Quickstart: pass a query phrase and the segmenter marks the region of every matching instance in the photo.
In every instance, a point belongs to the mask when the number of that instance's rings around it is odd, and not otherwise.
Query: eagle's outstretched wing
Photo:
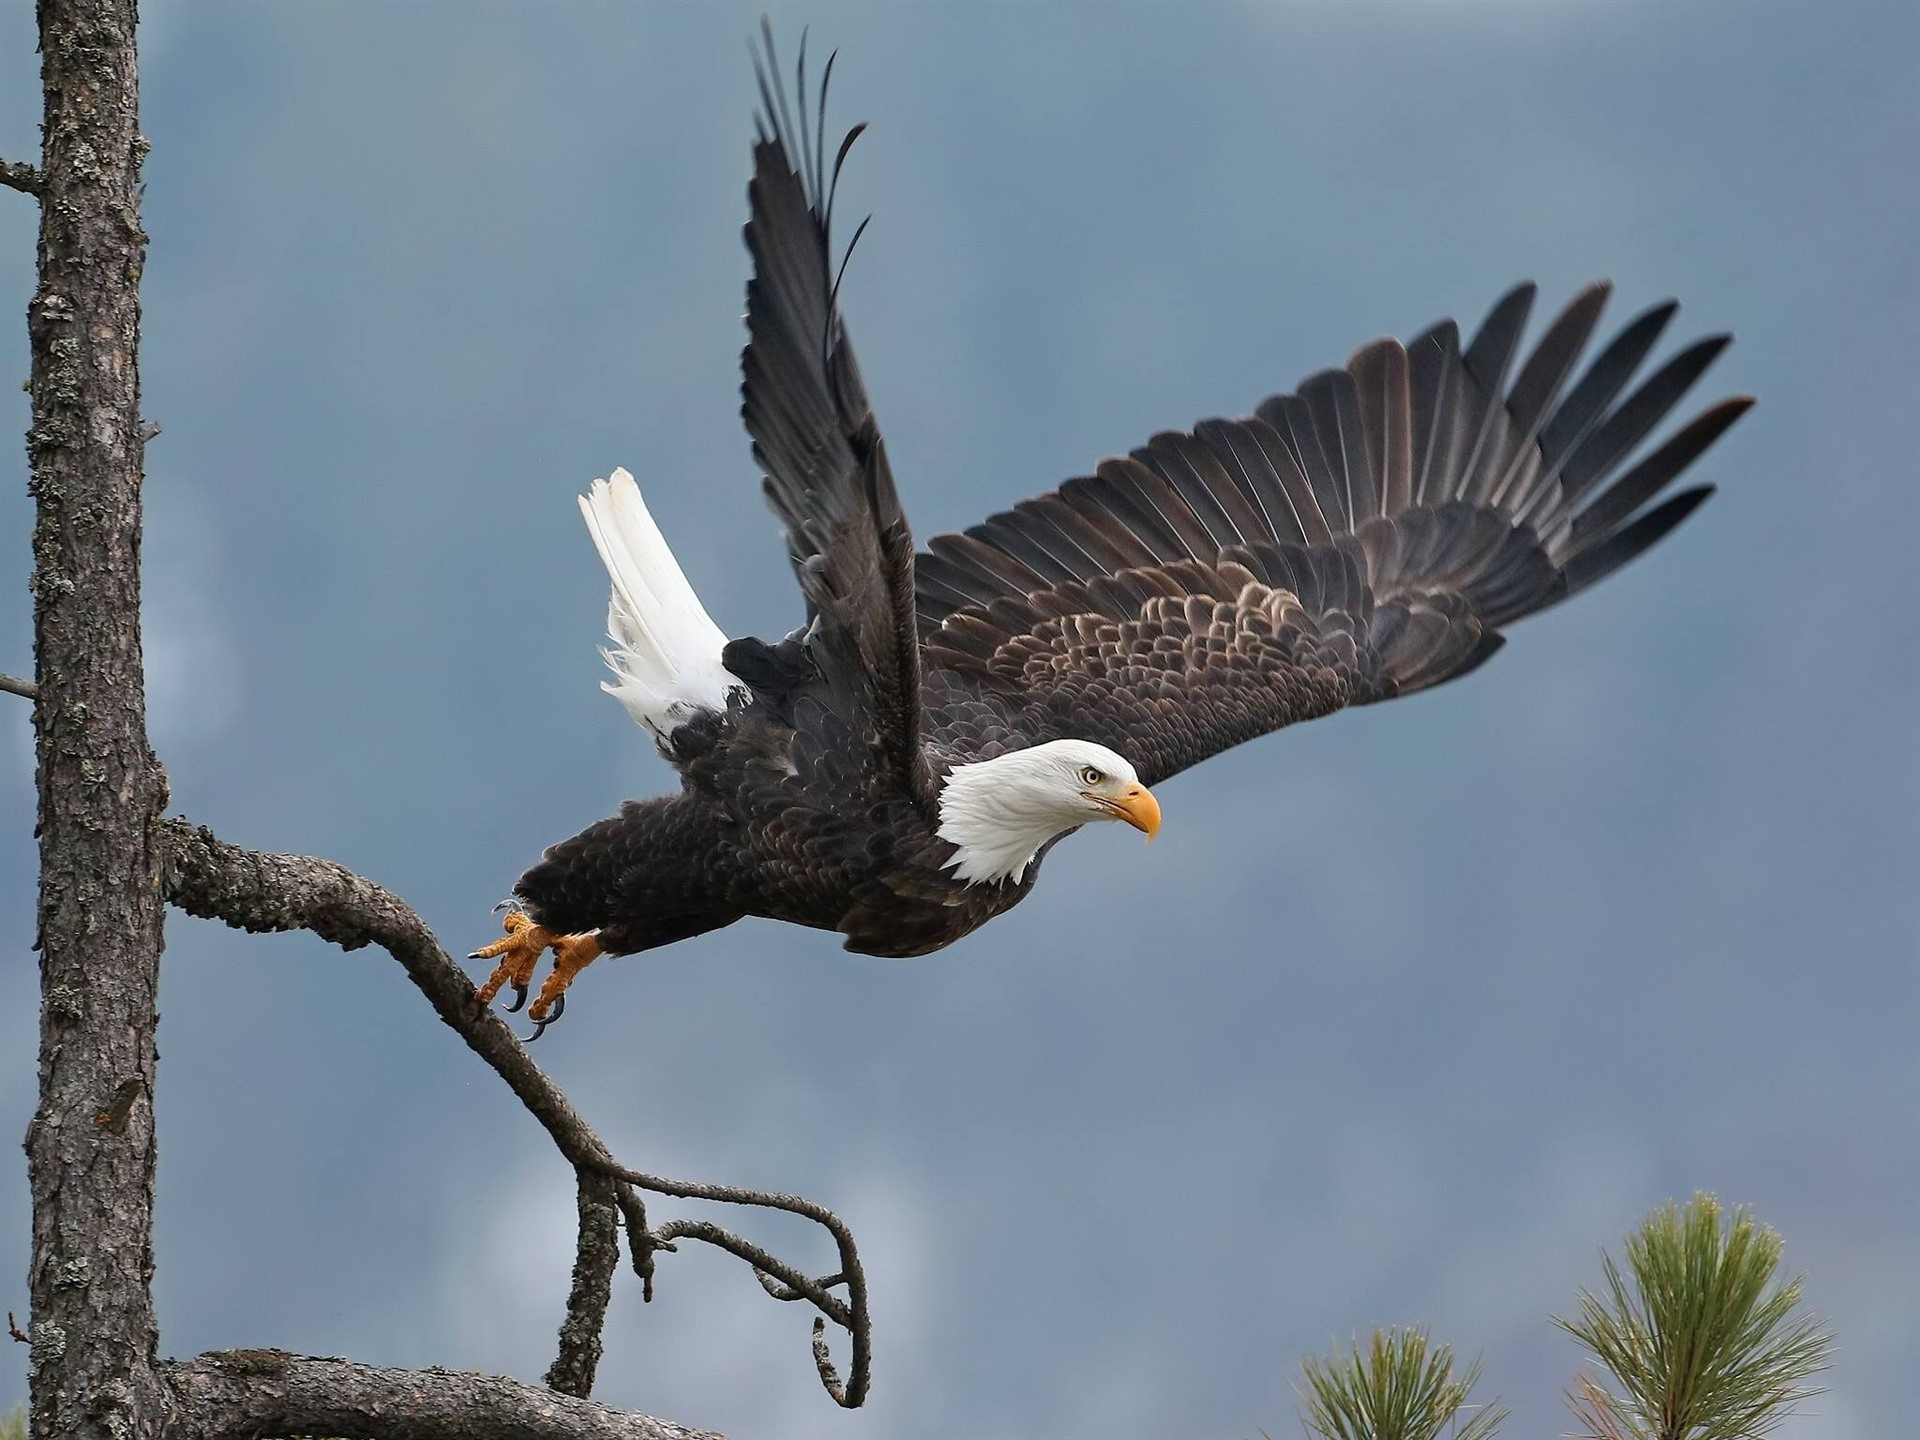
[[[1725,335],[1694,342],[1620,399],[1677,307],[1662,303],[1633,320],[1568,387],[1610,289],[1599,283],[1579,293],[1513,373],[1535,288],[1528,283],[1504,296],[1463,353],[1453,321],[1434,326],[1408,345],[1382,339],[1239,420],[1204,420],[1192,433],[1162,432],[1136,451],[960,534],[938,536],[917,560],[917,619],[925,653],[929,734],[963,754],[1071,736],[1100,742],[1129,757],[1149,785],[1232,746],[1296,721],[1428,688],[1471,671],[1503,644],[1500,628],[1592,584],[1655,544],[1712,492],[1705,485],[1651,504],[1752,402],[1727,398],[1696,416],[1622,476],[1615,473],[1729,342]]]
[[[913,620],[914,549],[875,420],[838,310],[830,215],[840,167],[861,126],[848,133],[828,169],[823,130],[831,59],[822,77],[815,113],[808,114],[804,42],[796,75],[798,112],[790,110],[775,60],[770,27],[763,26],[765,61],[756,60],[762,101],[745,238],[754,266],[747,297],[748,344],[742,355],[742,412],[770,505],[785,527],[789,555],[808,604],[808,648],[845,719],[872,731],[865,739],[902,784],[918,792],[919,654]],[[729,664],[748,672],[748,658],[729,649]]]

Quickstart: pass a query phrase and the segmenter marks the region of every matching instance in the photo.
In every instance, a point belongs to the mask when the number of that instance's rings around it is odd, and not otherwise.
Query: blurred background
[[[1909,4],[813,5],[771,5],[782,46],[839,47],[833,120],[874,122],[850,161],[842,214],[876,216],[845,282],[847,314],[918,534],[960,527],[1168,427],[1250,406],[1377,335],[1479,316],[1512,281],[1540,280],[1542,320],[1590,277],[1617,282],[1612,325],[1671,293],[1686,303],[1662,351],[1721,328],[1740,337],[1697,394],[1758,393],[1762,404],[1690,473],[1724,493],[1645,561],[1539,621],[1466,683],[1253,743],[1163,787],[1167,829],[1151,850],[1115,826],[1060,848],[1030,902],[949,952],[909,963],[843,955],[832,936],[756,922],[592,970],[536,1054],[629,1164],[670,1175],[799,1191],[837,1208],[863,1241],[878,1327],[872,1403],[845,1415],[818,1389],[803,1315],[716,1252],[664,1256],[655,1305],[618,1280],[600,1397],[743,1436],[1221,1436],[1292,1433],[1297,1357],[1380,1323],[1426,1322],[1515,1407],[1510,1434],[1559,1434],[1576,1348],[1550,1326],[1646,1209],[1704,1187],[1775,1224],[1841,1340],[1829,1390],[1780,1433],[1792,1440],[1875,1440],[1907,1429],[1920,1398],[1920,981],[1920,610],[1915,597],[1920,12]],[[147,640],[152,729],[180,811],[241,845],[330,855],[406,895],[457,953],[497,933],[489,908],[542,847],[672,778],[597,681],[606,584],[571,499],[594,476],[628,465],[717,621],[730,633],[784,634],[801,610],[736,417],[755,6],[153,3],[145,7],[146,413],[166,429],[148,455]],[[163,1352],[252,1345],[539,1376],[551,1358],[571,1262],[572,1180],[540,1131],[381,955],[172,918],[164,966],[158,1260]],[[29,707],[0,696],[0,1134],[20,1137],[35,1100]],[[0,435],[23,433],[35,208],[0,193]],[[0,670],[31,668],[24,453],[0,444]],[[35,158],[39,108],[31,5],[0,0],[0,156]],[[0,1166],[0,1307],[26,1312],[26,1182],[18,1159]],[[729,1217],[818,1271],[830,1254],[805,1227]],[[25,1346],[0,1346],[0,1412],[25,1399]]]

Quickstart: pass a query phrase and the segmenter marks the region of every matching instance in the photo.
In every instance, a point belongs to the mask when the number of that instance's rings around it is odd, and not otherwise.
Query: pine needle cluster
[[[1820,1320],[1800,1312],[1802,1277],[1780,1279],[1781,1238],[1740,1208],[1728,1214],[1711,1195],[1699,1194],[1684,1207],[1670,1203],[1647,1218],[1625,1242],[1627,1273],[1603,1254],[1604,1293],[1581,1292],[1578,1319],[1555,1321],[1587,1348],[1617,1383],[1617,1393],[1590,1375],[1582,1375],[1568,1400],[1591,1440],[1756,1440],[1780,1422],[1798,1400],[1819,1392],[1803,1383],[1827,1366],[1833,1337]]]
[[[1349,1354],[1326,1360],[1311,1357],[1303,1362],[1305,1389],[1297,1387],[1303,1404],[1302,1423],[1322,1440],[1436,1440],[1451,1427],[1451,1440],[1490,1440],[1508,1412],[1496,1402],[1482,1406],[1469,1406],[1468,1396],[1480,1373],[1478,1360],[1456,1379],[1450,1346],[1431,1346],[1422,1328],[1375,1330],[1365,1352],[1355,1340]]]

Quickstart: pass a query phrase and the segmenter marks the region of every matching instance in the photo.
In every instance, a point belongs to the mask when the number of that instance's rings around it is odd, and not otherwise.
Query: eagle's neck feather
[[[968,885],[1009,881],[1018,883],[1042,846],[1087,818],[1061,808],[1057,794],[1039,782],[1031,751],[1016,751],[988,760],[955,766],[947,775],[940,794],[940,824],[936,833],[957,848],[946,867]]]

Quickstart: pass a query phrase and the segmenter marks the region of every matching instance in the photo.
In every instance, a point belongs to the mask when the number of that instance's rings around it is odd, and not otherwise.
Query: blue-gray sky
[[[830,936],[756,922],[589,972],[539,1056],[630,1163],[678,1175],[803,1191],[839,1209],[865,1241],[879,1330],[871,1408],[837,1413],[812,1378],[806,1323],[725,1256],[668,1256],[653,1307],[618,1285],[601,1396],[745,1436],[1241,1436],[1292,1433],[1297,1357],[1378,1323],[1421,1322],[1485,1364],[1521,1435],[1557,1434],[1576,1349],[1549,1326],[1644,1210],[1705,1187],[1775,1223],[1842,1341],[1827,1393],[1782,1433],[1792,1440],[1868,1440],[1901,1432],[1920,1405],[1920,911],[1915,435],[1920,14],[1909,4],[1158,6],[1153,8],[774,5],[780,35],[840,47],[835,116],[874,122],[851,162],[845,213],[876,212],[845,287],[850,322],[919,534],[961,526],[1167,427],[1249,407],[1375,335],[1479,315],[1512,280],[1537,277],[1550,307],[1596,275],[1616,280],[1615,321],[1671,293],[1686,305],[1673,334],[1738,333],[1701,395],[1754,391],[1762,404],[1697,467],[1723,494],[1670,541],[1595,593],[1519,629],[1497,662],[1458,686],[1259,741],[1167,785],[1160,843],[1107,829],[1057,850],[1034,899],[959,947],[912,963],[845,956]],[[457,952],[494,933],[488,908],[541,847],[671,778],[597,680],[605,584],[571,500],[592,476],[629,466],[718,622],[732,633],[781,634],[799,609],[736,417],[753,7],[153,4],[145,31],[147,412],[166,427],[148,457],[148,647],[153,728],[180,810],[242,844],[332,855],[406,894]],[[173,919],[163,977],[158,1293],[167,1353],[242,1344],[540,1375],[567,1286],[571,1183],[543,1137],[380,955]],[[34,1096],[27,707],[0,701],[0,1134],[21,1135]],[[33,207],[0,198],[0,435],[22,433]],[[0,670],[28,666],[28,515],[21,445],[0,445]],[[29,157],[38,135],[31,6],[0,0],[0,156]],[[25,1185],[19,1161],[0,1166],[0,1308],[25,1309]],[[0,1410],[24,1398],[24,1349],[0,1345]],[[826,1267],[803,1230],[738,1222]]]

